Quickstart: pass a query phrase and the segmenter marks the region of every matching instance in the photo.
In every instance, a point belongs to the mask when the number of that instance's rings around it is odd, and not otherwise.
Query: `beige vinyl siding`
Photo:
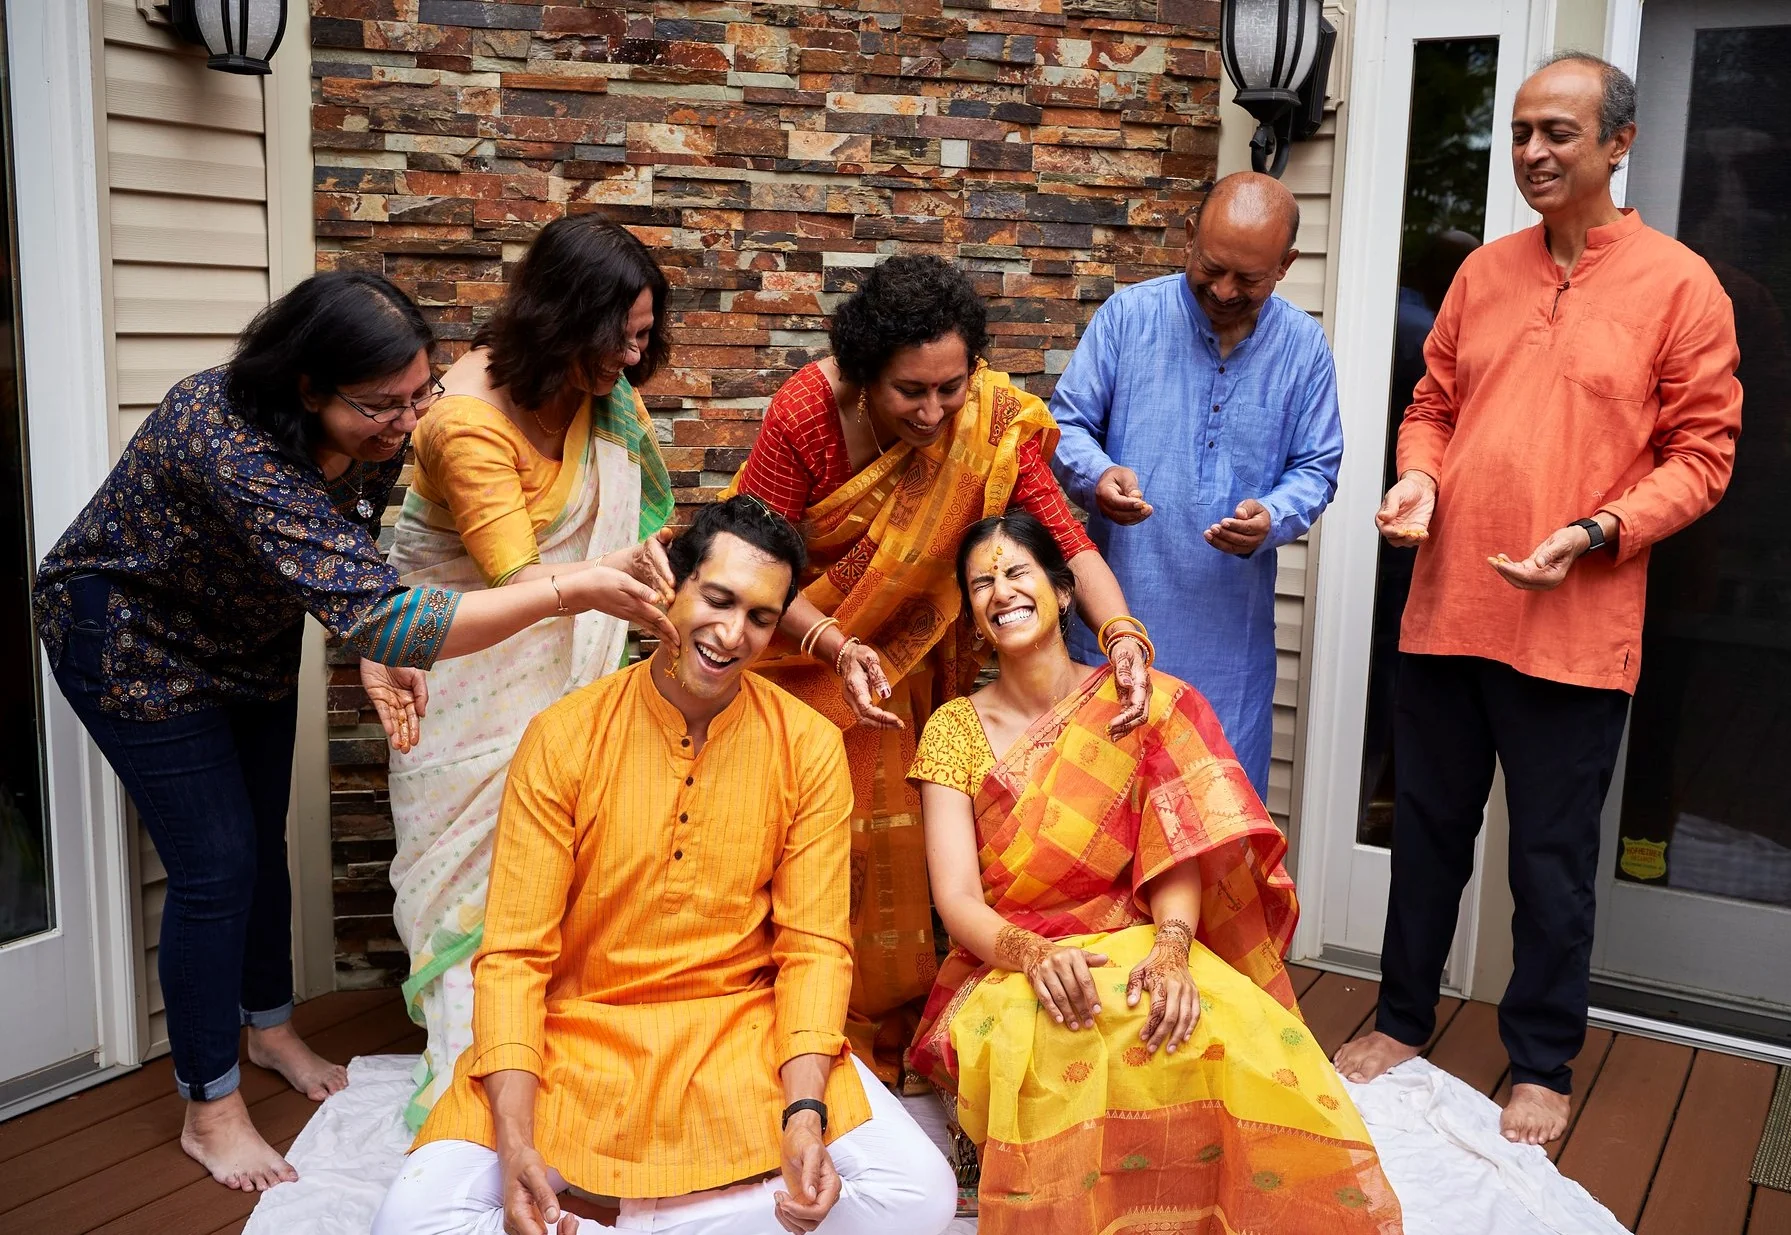
[[[269,299],[268,167],[266,158],[264,79],[209,71],[203,50],[180,44],[165,29],[150,25],[131,0],[93,0],[103,34],[99,89],[107,234],[111,387],[116,405],[112,441],[116,453],[174,383],[227,357],[235,334]],[[166,1051],[167,1039],[156,947],[165,896],[165,874],[146,835],[138,827],[139,936],[144,946],[143,999],[145,1058]]]
[[[1327,4],[1323,12],[1339,32],[1327,92],[1325,121],[1317,134],[1293,147],[1282,181],[1294,194],[1302,212],[1296,246],[1300,254],[1277,293],[1316,317],[1332,335],[1341,193],[1342,133],[1347,121],[1347,87],[1353,2]],[[1279,550],[1275,605],[1277,662],[1268,807],[1297,845],[1299,821],[1295,807],[1300,793],[1304,759],[1307,686],[1305,675],[1310,662],[1318,545],[1323,523],[1312,534]],[[1229,84],[1223,90],[1220,174],[1249,168],[1247,143],[1255,122],[1231,102]]]

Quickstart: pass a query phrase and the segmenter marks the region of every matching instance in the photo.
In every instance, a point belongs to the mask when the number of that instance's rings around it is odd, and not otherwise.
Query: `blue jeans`
[[[157,960],[178,1090],[188,1100],[215,1100],[237,1089],[240,1026],[269,1027],[289,1020],[292,1008],[291,905],[285,838],[296,720],[296,697],[276,702],[239,702],[155,722],[134,721],[101,710],[101,652],[110,587],[102,575],[85,575],[69,581],[74,620],[55,674],[58,685],[125,787],[168,875]]]

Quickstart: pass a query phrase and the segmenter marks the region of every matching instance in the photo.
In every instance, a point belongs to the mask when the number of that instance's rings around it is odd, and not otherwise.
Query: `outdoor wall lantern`
[[[285,26],[285,0],[169,0],[168,9],[175,30],[186,41],[205,45],[211,52],[208,68],[240,74],[265,74],[271,71],[270,60],[281,41]]]
[[[1259,122],[1250,143],[1253,168],[1277,177],[1285,170],[1293,140],[1313,135],[1322,121],[1323,95],[1336,31],[1322,16],[1322,0],[1224,0],[1221,28],[1221,52],[1225,69],[1235,88],[1235,102]]]

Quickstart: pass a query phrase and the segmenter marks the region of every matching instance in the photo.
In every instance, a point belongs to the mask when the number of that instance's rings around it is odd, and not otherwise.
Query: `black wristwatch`
[[[804,1110],[811,1110],[819,1113],[822,1133],[825,1134],[828,1122],[828,1109],[823,1101],[816,1099],[799,1099],[787,1105],[782,1114],[781,1128],[787,1129],[788,1122],[794,1114]]]
[[[1587,532],[1590,540],[1589,552],[1598,550],[1605,547],[1608,543],[1602,527],[1596,519],[1586,518],[1575,521],[1572,525],[1583,529]]]

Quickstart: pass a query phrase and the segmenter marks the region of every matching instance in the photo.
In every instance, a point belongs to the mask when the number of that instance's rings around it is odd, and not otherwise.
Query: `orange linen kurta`
[[[1639,672],[1648,547],[1709,512],[1728,485],[1742,415],[1732,305],[1705,260],[1627,211],[1621,220],[1589,231],[1588,246],[1569,278],[1553,260],[1541,225],[1488,244],[1466,259],[1447,294],[1425,348],[1427,367],[1399,433],[1398,468],[1426,472],[1439,482],[1429,540],[1419,549],[1399,646],[1406,652],[1492,658],[1535,678],[1633,692]],[[1502,552],[1522,560],[1551,532],[1602,510],[1620,521],[1618,546],[1580,558],[1561,587],[1549,592],[1522,591],[1505,582],[1486,560]]]
[[[845,1053],[844,1020],[852,981],[848,915],[851,789],[839,729],[780,689],[748,673],[737,698],[712,721],[702,753],[694,755],[682,716],[658,691],[646,661],[587,686],[547,709],[530,724],[513,759],[497,829],[483,948],[474,963],[473,1045],[460,1057],[453,1083],[424,1124],[417,1143],[456,1138],[496,1147],[481,1077],[513,1068],[537,1075],[536,1147],[569,1182],[596,1194],[668,1198],[774,1171],[781,1162],[782,1064],[805,1052],[841,1056],[827,1086],[830,1140],[869,1119],[868,1101]]]

